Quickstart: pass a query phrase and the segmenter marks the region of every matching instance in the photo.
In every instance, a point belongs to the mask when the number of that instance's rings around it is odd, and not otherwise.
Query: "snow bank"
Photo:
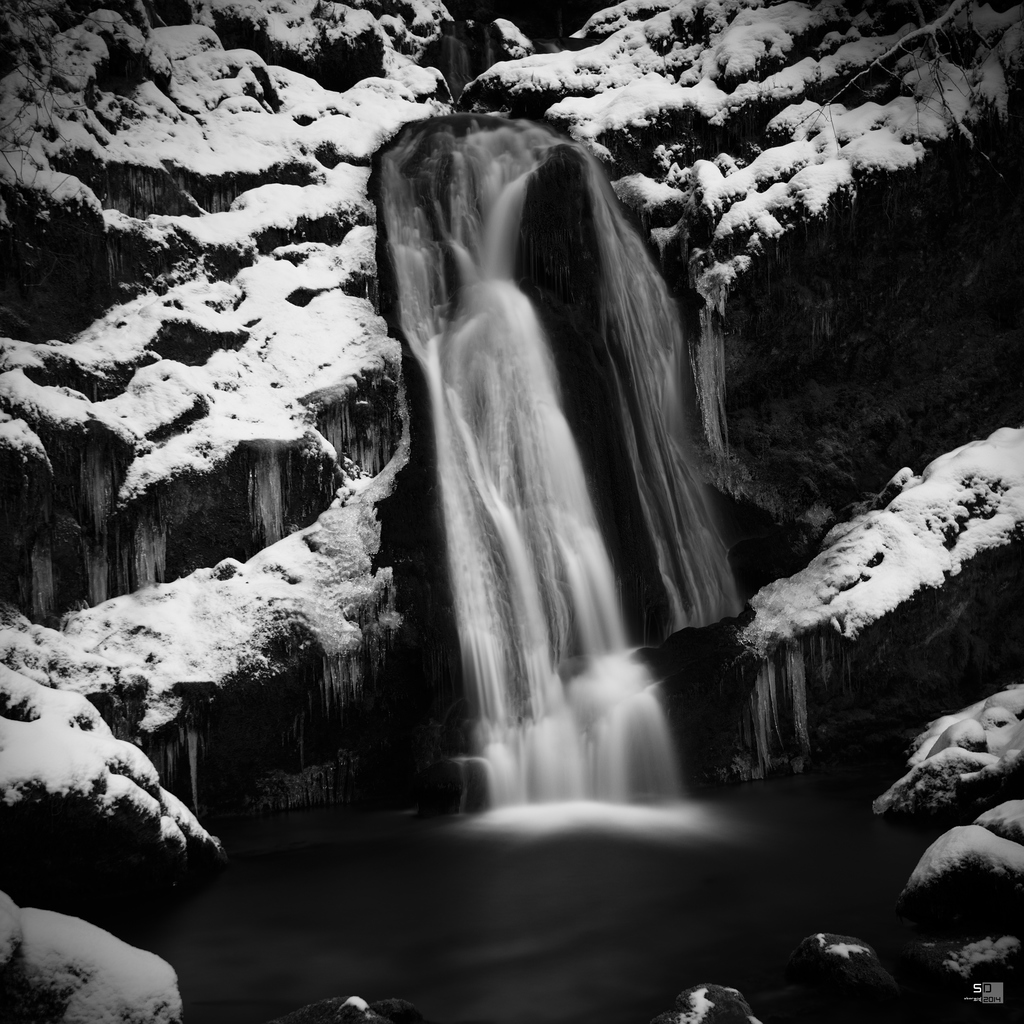
[[[126,944],[109,933],[79,918],[34,908],[19,909],[4,893],[0,893],[0,963],[7,963],[0,982],[0,994],[11,1024],[22,1024],[43,1019],[90,1024],[177,1024],[182,1020],[182,1005],[173,968],[159,957]]]

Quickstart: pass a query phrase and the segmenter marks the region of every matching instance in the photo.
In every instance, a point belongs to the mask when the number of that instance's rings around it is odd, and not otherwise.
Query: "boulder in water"
[[[848,996],[882,999],[890,999],[899,996],[899,989],[894,979],[881,964],[874,949],[869,945],[856,938],[829,933],[817,933],[802,940],[791,956],[786,969],[786,979],[795,982],[828,988]]]
[[[416,1024],[424,1019],[412,1003],[399,999],[386,999],[370,1004],[358,996],[329,998],[300,1008],[270,1022],[268,1024]]]
[[[1024,915],[1024,845],[1003,838],[978,825],[953,827],[931,844],[920,859],[897,902],[897,913],[923,924],[943,924],[963,919],[1015,923]]]
[[[961,805],[962,778],[998,762],[997,755],[969,750],[956,746],[949,746],[917,765],[874,801],[873,808],[876,814],[899,815],[927,815],[935,817],[955,815]]]
[[[675,1010],[659,1014],[650,1024],[760,1024],[743,996],[737,989],[713,984],[700,984],[686,989],[676,997]]]

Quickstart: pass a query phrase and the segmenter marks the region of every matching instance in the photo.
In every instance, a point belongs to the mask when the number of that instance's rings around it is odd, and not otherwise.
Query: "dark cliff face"
[[[974,126],[974,146],[958,139],[935,142],[917,168],[870,176],[763,249],[732,286],[722,319],[727,454],[707,453],[708,478],[739,502],[731,537],[748,593],[807,564],[828,524],[851,517],[904,464],[919,470],[934,456],[1024,418],[1024,232],[1020,81],[1009,81],[1009,119]],[[400,410],[397,364],[353,376],[350,388],[310,405],[309,425],[372,474],[395,452],[407,414],[412,449],[392,495],[378,504],[382,543],[371,568],[394,571],[390,597],[404,621],[394,637],[368,631],[373,649],[351,669],[369,682],[344,710],[327,700],[331,671],[302,623],[271,637],[272,668],[245,663],[230,681],[239,691],[211,711],[201,683],[180,724],[202,730],[200,802],[219,806],[282,807],[322,800],[407,794],[413,769],[467,746],[458,649],[446,572],[428,401],[419,369],[406,351],[400,361],[407,409]],[[182,267],[223,285],[276,250],[338,244],[374,219],[370,203],[269,224],[240,245],[199,241],[179,224],[148,233],[145,217],[194,219],[226,212],[241,195],[262,185],[310,187],[342,160],[334,143],[252,172],[198,174],[184,167],[140,167],[66,153],[53,167],[79,178],[105,206],[134,222],[112,229],[95,208],[8,188],[0,251],[0,332],[27,342],[68,341],[113,304],[168,287]],[[73,429],[32,420],[50,460],[2,448],[0,597],[51,626],[70,608],[257,551],[268,541],[252,488],[267,446],[241,444],[217,471],[161,481],[144,499],[113,506],[133,451],[97,419]],[[518,271],[553,340],[568,418],[576,434],[636,641],[659,635],[667,619],[666,600],[614,417],[609,355],[598,343],[596,245],[577,158],[568,148],[554,151],[528,193]],[[879,718],[907,721],[970,696],[1020,665],[1017,547],[929,597],[906,621],[879,627],[848,660],[867,683],[854,693],[824,689],[811,699],[822,730],[821,756],[874,743],[845,723],[863,710],[891,748],[894,734]],[[782,103],[757,102],[719,125],[693,113],[658,113],[645,125],[605,133],[611,177],[664,174],[664,152],[686,165],[724,153],[748,162],[774,140],[764,126]],[[123,393],[137,371],[161,358],[195,368],[247,344],[249,326],[212,331],[172,312],[139,354],[98,374],[55,349],[24,371],[40,387],[71,387],[95,404]],[[385,71],[383,36],[374,30],[303,57],[284,49],[258,22],[223,19],[215,26],[225,47],[242,46],[337,89]],[[676,690],[670,698],[681,722],[718,722],[723,732],[700,770],[707,778],[740,777],[751,769],[742,723],[758,665],[743,652],[743,673],[731,676],[725,696]],[[635,209],[642,231],[686,222],[679,244],[656,250],[697,345],[704,297],[694,285],[694,250],[713,247],[715,224],[700,220],[680,190],[656,210]],[[307,526],[334,497],[337,467],[305,438],[274,449],[288,531]],[[458,20],[511,17],[535,40],[575,30],[597,4],[511,5],[453,5]],[[113,47],[89,94],[121,96],[144,79],[169,90],[167,71]],[[348,275],[340,289],[378,302],[392,337],[399,337],[385,239],[377,233],[378,282],[369,270]],[[317,126],[310,114],[291,110],[284,82],[255,62],[244,96],[301,128]],[[149,744],[181,795],[190,798],[184,734],[176,724]],[[210,413],[201,396],[155,427],[142,446],[188,436]],[[699,642],[701,671],[725,671],[737,655],[727,626]],[[124,690],[104,710],[127,736],[143,714],[142,698]],[[753,83],[819,50],[827,25],[804,36],[784,60],[758,67]],[[518,93],[510,108],[541,117],[567,90]],[[876,68],[844,100],[886,99],[897,88]],[[441,28],[428,41],[406,39],[422,64],[441,62]],[[192,7],[168,0],[155,6],[168,26],[192,23]],[[710,42],[711,22],[672,25],[680,43]],[[490,36],[467,34],[474,71],[485,67]],[[316,287],[292,291],[287,300],[298,312],[321,294]],[[162,532],[159,572],[146,551],[155,529]],[[500,94],[471,85],[466,103],[482,97],[502,106]],[[46,602],[32,566],[51,565]],[[747,767],[728,768],[736,749],[747,751]],[[671,658],[663,670],[678,682],[683,672]],[[298,265],[307,256],[291,250],[280,258]]]
[[[974,150],[957,141],[947,143],[916,170],[864,183],[855,198],[771,246],[730,295],[725,320],[726,410],[731,456],[737,462],[737,488],[781,519],[794,518],[817,502],[835,515],[879,489],[901,466],[922,466],[945,451],[1024,418],[1024,223],[1020,132],[1011,128],[980,140]]]

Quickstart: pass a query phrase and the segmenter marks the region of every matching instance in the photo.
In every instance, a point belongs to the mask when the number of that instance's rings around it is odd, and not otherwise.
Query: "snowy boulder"
[[[1019,922],[1024,913],[1024,846],[1001,837],[978,825],[953,827],[937,839],[924,853],[897,901],[897,914],[923,924],[942,924],[959,920],[973,920]]]
[[[873,802],[873,809],[876,814],[901,815],[924,815],[939,816],[956,814],[961,804],[961,789],[963,777],[997,763],[1000,758],[986,752],[977,752],[949,745],[935,755],[920,763]]]
[[[224,863],[223,849],[176,797],[161,788],[155,767],[135,745],[115,738],[93,705],[79,694],[52,689],[0,665],[0,829],[6,840],[0,848],[0,873],[16,896],[62,903],[95,896],[163,888],[192,879]]]
[[[404,1000],[388,999],[370,1005],[359,996],[335,997],[305,1006],[272,1021],[268,1024],[413,1024],[424,1019],[415,1008]]]
[[[930,816],[957,815],[969,809],[998,802],[998,793],[1012,790],[1024,739],[1024,686],[1016,684],[953,713],[936,718],[914,739],[908,764],[911,770],[873,803],[875,813]],[[1007,813],[1019,819],[1022,810],[1007,806]],[[1000,835],[1005,834],[996,827],[991,829]]]
[[[1017,843],[1024,844],[1024,800],[1011,800],[1000,804],[978,816],[973,823],[987,829],[994,834],[1000,837]]]
[[[973,938],[954,938],[919,940],[909,943],[901,952],[901,962],[907,969],[930,982],[962,990],[964,982],[976,979],[1004,978],[1010,974],[1018,975],[1024,964],[1021,940],[1014,936],[985,935]]]
[[[804,939],[793,952],[786,969],[786,976],[789,981],[829,988],[848,996],[887,999],[898,997],[899,989],[894,979],[882,966],[873,948],[859,939],[830,933],[817,933]]]
[[[713,984],[703,984],[690,987],[676,997],[675,1010],[659,1014],[650,1024],[760,1024],[743,996],[737,989]]]
[[[105,931],[81,919],[35,908],[20,909],[4,894],[0,892],[0,1000],[5,1024],[160,1024],[181,1024],[182,1004],[173,967],[154,954],[132,947]]]

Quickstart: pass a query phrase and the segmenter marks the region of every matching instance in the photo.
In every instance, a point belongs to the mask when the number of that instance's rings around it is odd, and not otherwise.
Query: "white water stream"
[[[398,281],[401,327],[429,382],[451,576],[467,691],[476,698],[478,752],[488,762],[493,804],[590,797],[618,801],[672,797],[678,793],[676,761],[668,728],[646,669],[629,659],[614,571],[600,533],[577,448],[562,409],[560,390],[547,337],[529,300],[513,280],[526,182],[552,147],[565,142],[546,129],[521,122],[481,127],[459,136],[448,123],[409,138],[388,152],[383,164],[386,227]],[[600,316],[607,342],[620,347],[630,382],[618,381],[621,416],[638,488],[677,627],[711,620],[731,610],[732,586],[721,545],[686,460],[678,382],[683,350],[680,330],[663,282],[617,207],[599,167],[588,159],[589,184],[599,243],[603,298]]]

